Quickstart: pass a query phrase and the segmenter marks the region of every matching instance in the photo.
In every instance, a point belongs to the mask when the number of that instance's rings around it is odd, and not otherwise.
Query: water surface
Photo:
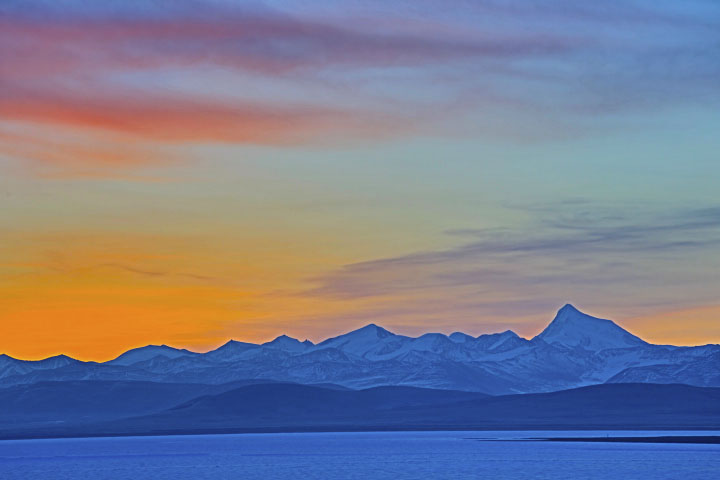
[[[563,443],[515,440],[523,438],[609,435],[613,436],[672,435],[716,435],[720,432],[483,432],[403,432],[256,434],[66,439],[0,441],[0,476],[3,480],[104,479],[317,479],[390,479],[395,480],[424,478],[451,479],[638,479],[717,479],[720,471],[720,445],[591,443]]]

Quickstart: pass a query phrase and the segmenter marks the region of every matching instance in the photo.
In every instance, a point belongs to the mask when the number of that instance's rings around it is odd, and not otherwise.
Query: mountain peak
[[[0,362],[8,363],[17,361],[18,360],[6,354],[0,354]]]
[[[502,337],[503,338],[519,338],[519,336],[513,331],[509,329],[499,333],[498,335]]]
[[[465,342],[474,340],[474,337],[473,337],[462,332],[457,331],[452,333],[447,337],[451,340],[456,343],[465,343]]]
[[[66,360],[75,361],[75,359],[65,354],[59,354],[53,356],[47,357],[38,361],[43,361],[62,360]]]
[[[269,344],[277,342],[284,342],[286,341],[299,342],[298,340],[285,334],[282,334],[277,337],[273,340],[269,342],[266,342],[266,344]]]
[[[385,338],[394,334],[385,329],[371,322],[370,324],[350,332],[346,335],[349,335],[359,333],[374,335],[378,338]]]
[[[145,361],[158,356],[163,356],[169,358],[175,358],[188,355],[196,355],[195,353],[184,349],[180,349],[164,345],[157,345],[151,344],[129,350],[112,360],[105,362],[106,364],[128,366],[138,362]]]
[[[211,351],[212,352],[223,350],[225,351],[232,350],[245,349],[255,347],[259,346],[258,345],[231,339],[216,349]]]
[[[267,346],[274,347],[279,349],[293,352],[297,352],[302,351],[308,348],[313,345],[312,343],[307,340],[304,343],[294,338],[284,334],[277,337],[273,340],[269,342],[264,343],[263,346]]]
[[[610,348],[626,348],[646,344],[643,340],[631,334],[610,320],[593,317],[582,312],[570,304],[565,304],[557,313],[554,319],[535,339],[540,339],[547,343],[569,347],[580,347],[590,350],[597,351]]]
[[[220,361],[222,362],[236,360],[238,356],[249,350],[260,347],[260,345],[234,340],[231,339],[219,347],[204,354],[204,358],[214,361]]]
[[[372,323],[365,326],[336,337],[330,338],[316,345],[322,348],[337,348],[355,355],[363,356],[370,350],[378,345],[377,341],[396,336],[393,333],[375,324]]]
[[[317,345],[325,344],[325,343],[339,339],[357,338],[380,339],[395,335],[395,334],[373,323],[369,324],[338,336],[330,338]]]
[[[569,303],[567,303],[562,307],[558,310],[557,314],[566,313],[564,314],[577,313],[581,314],[584,313],[579,310],[573,305]]]

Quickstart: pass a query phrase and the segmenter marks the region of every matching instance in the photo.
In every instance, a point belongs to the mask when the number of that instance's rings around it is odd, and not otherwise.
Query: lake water
[[[227,479],[442,479],[679,479],[696,480],[720,478],[720,445],[591,443],[516,441],[520,438],[567,436],[716,435],[720,432],[482,432],[309,433],[178,436],[0,441],[0,480],[105,479],[121,480],[200,479],[222,480]]]

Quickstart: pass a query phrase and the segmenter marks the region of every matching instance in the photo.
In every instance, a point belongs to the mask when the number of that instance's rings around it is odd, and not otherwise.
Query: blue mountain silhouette
[[[333,384],[355,389],[383,386],[406,386],[473,391],[490,394],[537,393],[603,383],[679,383],[700,386],[720,386],[720,345],[684,347],[649,344],[612,322],[587,315],[566,304],[542,333],[528,341],[511,331],[474,337],[458,331],[449,336],[438,333],[428,333],[415,338],[396,334],[373,324],[315,344],[283,335],[262,345],[231,340],[217,349],[203,354],[165,346],[150,345],[131,350],[106,363],[82,362],[63,356],[34,362],[14,359],[5,355],[0,356],[0,386],[22,385],[40,382],[82,380],[220,384],[251,379],[307,384]]]
[[[0,354],[0,437],[94,434],[309,429],[460,428],[585,427],[702,428],[719,425],[720,345],[689,347],[649,344],[612,322],[585,314],[567,304],[538,336],[527,340],[510,331],[473,337],[458,331],[450,335],[429,333],[416,337],[398,335],[374,324],[314,344],[283,335],[262,345],[231,340],[215,350],[202,354],[160,344],[133,349],[106,363],[84,362],[62,355],[39,361],[24,361]]]

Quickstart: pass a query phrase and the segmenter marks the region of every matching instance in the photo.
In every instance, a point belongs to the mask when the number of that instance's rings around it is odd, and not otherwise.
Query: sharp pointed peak
[[[383,337],[391,335],[395,335],[393,333],[382,327],[374,323],[371,323],[364,326],[349,332],[346,335],[358,333],[364,333],[369,332],[376,333],[379,337]]]
[[[553,344],[558,344],[571,347],[581,347],[593,350],[599,350],[607,348],[622,348],[634,345],[645,344],[643,340],[631,334],[611,320],[595,317],[585,313],[568,303],[559,309],[551,323],[539,334],[534,338]]]
[[[269,345],[286,344],[290,343],[291,344],[303,344],[297,339],[284,334],[278,336],[272,340],[264,343],[263,345]]]
[[[278,341],[287,340],[300,341],[296,339],[285,334],[281,334],[271,341]]]
[[[357,329],[357,330],[374,329],[382,328],[383,327],[379,327],[377,324],[373,323],[370,323],[366,325]]]
[[[395,336],[395,334],[373,323],[371,323],[364,326],[338,336],[329,338],[319,343],[318,346],[338,345],[342,344],[345,345],[349,342],[353,344],[366,344],[373,343],[378,339],[382,339]]]
[[[574,322],[589,321],[613,322],[611,320],[607,320],[592,316],[580,310],[570,303],[567,303],[557,311],[552,323],[570,321]]]
[[[75,360],[75,359],[65,354],[57,354],[59,355],[55,355],[48,357],[46,357],[40,361],[45,360],[60,359]]]
[[[561,307],[558,311],[558,313],[562,312],[573,313],[583,313],[573,305],[569,303],[566,303],[565,305]]]
[[[515,332],[512,330],[509,329],[499,333],[500,336],[507,337],[518,337],[519,339],[519,335]]]

